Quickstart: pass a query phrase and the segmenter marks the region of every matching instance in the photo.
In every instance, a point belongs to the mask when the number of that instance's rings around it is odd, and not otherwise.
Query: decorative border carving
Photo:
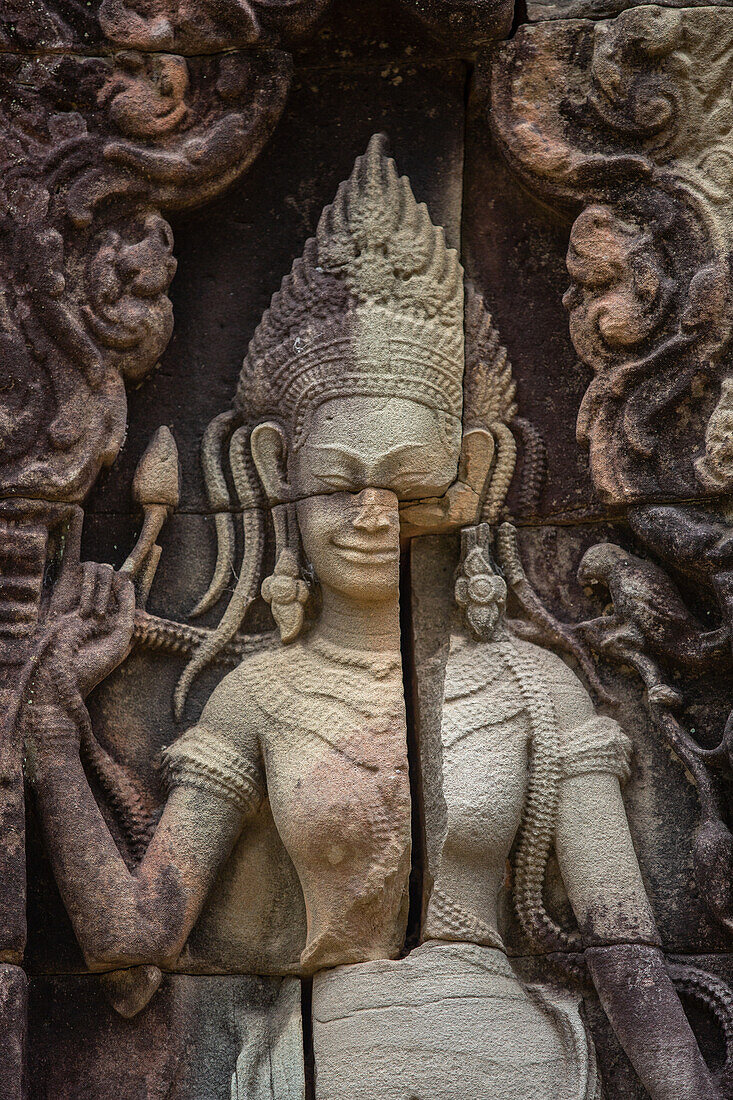
[[[602,23],[567,21],[526,27],[500,49],[492,84],[492,129],[511,164],[533,190],[576,216],[566,259],[572,283],[565,297],[574,347],[594,373],[578,414],[577,439],[589,449],[593,483],[603,502],[625,505],[634,535],[666,569],[607,543],[588,550],[578,570],[582,583],[602,583],[611,593],[614,614],[572,627],[548,621],[533,599],[514,553],[506,561],[536,629],[587,660],[588,651],[636,670],[647,688],[647,706],[658,732],[685,764],[697,784],[703,814],[692,844],[698,885],[713,915],[733,932],[733,839],[726,825],[720,773],[732,773],[733,721],[729,719],[717,748],[707,748],[679,719],[682,697],[669,680],[731,667],[733,539],[725,500],[714,498],[733,487],[730,386],[722,358],[730,339],[733,147],[729,74],[733,25],[732,12],[644,7]],[[688,577],[719,609],[719,626],[705,626],[686,606],[677,584]]]

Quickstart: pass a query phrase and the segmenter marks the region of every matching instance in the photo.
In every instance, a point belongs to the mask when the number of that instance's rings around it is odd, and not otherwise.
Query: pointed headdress
[[[290,427],[292,445],[298,448],[310,410],[329,398],[353,395],[408,398],[461,421],[464,359],[463,306],[463,273],[456,251],[447,247],[443,229],[433,225],[424,203],[417,204],[406,176],[399,177],[394,161],[385,155],[386,138],[375,134],[364,156],[357,158],[351,176],[339,186],[334,202],[323,210],[315,236],[307,241],[302,257],[296,260],[255,332],[243,364],[235,402],[247,420],[276,416]]]

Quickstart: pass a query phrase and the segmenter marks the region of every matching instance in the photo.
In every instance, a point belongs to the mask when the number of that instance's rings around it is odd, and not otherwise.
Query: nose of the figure
[[[363,531],[371,533],[388,530],[391,524],[393,515],[397,515],[397,498],[391,491],[373,488],[367,488],[357,495],[356,500],[358,511],[353,523],[354,527]]]

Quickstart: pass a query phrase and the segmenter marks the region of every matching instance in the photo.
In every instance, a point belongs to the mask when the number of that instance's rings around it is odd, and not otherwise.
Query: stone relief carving
[[[515,168],[555,201],[583,203],[571,232],[567,263],[572,282],[565,298],[575,348],[594,373],[577,418],[578,440],[589,449],[593,482],[601,499],[626,505],[630,527],[649,560],[607,543],[590,549],[578,566],[581,583],[601,585],[610,592],[614,614],[565,630],[565,642],[585,651],[636,670],[647,688],[647,705],[660,736],[671,746],[696,783],[702,812],[694,843],[695,877],[711,912],[730,930],[733,911],[730,891],[731,843],[724,792],[730,772],[730,720],[716,741],[699,737],[682,716],[684,680],[730,667],[729,381],[725,364],[730,332],[729,252],[730,89],[725,77],[730,49],[730,14],[720,9],[709,22],[702,11],[652,8],[626,11],[615,20],[591,25],[571,21],[525,30],[505,51],[494,73],[494,128]],[[569,97],[537,99],[529,89],[547,65],[556,66],[571,90]],[[690,610],[679,588],[690,580],[714,602],[717,624],[710,628]],[[522,570],[513,554],[515,579],[523,585]]]
[[[463,352],[463,286],[460,265],[375,140],[321,219],[318,232],[274,299],[250,345],[233,410],[215,419],[204,438],[203,459],[212,506],[228,491],[221,461],[226,453],[240,505],[245,554],[233,594],[216,630],[205,635],[185,669],[174,698],[180,712],[193,677],[234,637],[261,582],[265,511],[257,502],[263,489],[272,511],[277,543],[275,573],[263,581],[284,641],[268,639],[217,688],[197,725],[167,750],[165,762],[171,794],[155,836],[133,876],[117,856],[78,766],[75,741],[79,710],[68,716],[53,669],[62,668],[73,692],[83,696],[126,655],[134,628],[132,585],[106,566],[80,565],[69,550],[50,613],[58,632],[37,672],[30,718],[36,732],[38,785],[60,881],[90,967],[175,962],[220,868],[247,818],[255,817],[265,795],[306,900],[307,930],[297,903],[288,916],[303,939],[301,957],[270,959],[269,969],[306,969],[396,954],[403,941],[409,867],[410,809],[398,623],[399,501],[441,492],[455,481],[461,440]],[[69,751],[90,825],[83,852],[58,828],[55,796],[46,786],[45,726],[51,721],[67,730],[58,743]],[[231,565],[233,513],[218,512],[219,558],[203,607],[219,597]],[[178,872],[191,882],[175,901],[168,897],[170,868],[195,843]],[[319,579],[316,623],[300,635],[314,575]],[[167,915],[139,919],[143,893]],[[116,929],[108,917],[111,877],[119,921]],[[99,618],[95,639],[84,652],[90,614]],[[350,838],[335,826],[359,809]],[[334,836],[324,847],[306,833],[309,820],[323,837]],[[294,743],[301,745],[302,774],[292,773]],[[201,836],[201,817],[210,818],[210,831]],[[317,819],[318,798],[323,797],[324,820]],[[342,770],[343,780],[317,781]],[[107,853],[102,876],[99,867],[99,850]]]
[[[268,137],[283,106],[290,76],[289,55],[273,50],[207,58],[131,51],[88,57],[78,52],[3,53],[0,157],[3,167],[2,295],[2,512],[3,572],[1,605],[4,725],[2,817],[8,841],[3,862],[5,882],[0,950],[5,961],[20,962],[25,940],[24,832],[20,742],[17,733],[18,681],[25,682],[35,660],[46,562],[56,543],[64,544],[66,526],[80,524],[79,506],[102,466],[111,464],[124,438],[126,413],[125,382],[137,382],[151,370],[167,344],[172,328],[171,306],[166,293],[175,270],[171,231],[162,213],[210,200],[250,164]],[[76,30],[40,3],[7,25],[22,38],[49,35],[48,47],[75,42]],[[138,29],[151,24],[144,11]]]
[[[197,723],[163,753],[169,794],[160,822],[142,822],[139,848],[122,858],[80,766],[79,747],[91,734],[83,698],[128,654],[136,629],[144,636],[148,619],[135,609],[134,573],[142,603],[160,552],[154,541],[177,496],[177,465],[172,439],[162,434],[140,464],[135,491],[147,514],[138,545],[121,571],[79,560],[78,540],[65,544],[25,713],[26,761],[57,879],[89,969],[134,968],[117,988],[117,1006],[129,1015],[144,1007],[166,969],[207,956],[210,964],[254,958],[259,972],[312,974],[316,1095],[483,1095],[596,1097],[598,1088],[593,1052],[573,994],[521,979],[506,954],[499,928],[497,896],[515,837],[514,898],[523,928],[540,949],[580,949],[612,1024],[652,1097],[718,1096],[667,972],[628,831],[618,783],[626,774],[630,743],[614,720],[597,716],[580,681],[559,658],[509,633],[504,613],[506,585],[489,564],[487,526],[463,526],[485,515],[496,520],[514,470],[514,388],[504,350],[479,298],[464,299],[462,266],[376,137],[341,188],[263,318],[247,351],[234,404],[206,429],[202,457],[220,545],[212,583],[197,609],[212,607],[223,594],[235,548],[228,470],[242,527],[244,558],[218,627],[198,634],[167,624],[191,654],[173,699],[181,715],[194,677],[236,640],[260,584],[273,611],[279,634],[260,638],[216,688]],[[462,526],[465,552],[455,591],[467,625],[451,639],[442,704],[440,805],[426,810],[433,853],[421,946],[401,961],[409,902],[411,808],[398,607],[400,535]],[[553,845],[581,930],[575,939],[559,931],[545,910],[542,881]],[[272,905],[254,929],[243,921],[252,874]],[[275,571],[263,579],[264,529],[268,513],[275,532]],[[210,896],[204,937],[185,947]],[[356,1051],[379,1048],[366,1077]],[[494,1053],[490,1071],[480,1060],[488,1032]],[[444,1044],[464,1066],[445,1066]],[[371,1006],[368,1034],[357,1009]],[[289,926],[279,939],[275,909]],[[216,897],[220,874],[228,889]]]
[[[596,26],[569,22],[518,31],[494,64],[493,128],[516,171],[559,205],[583,203],[569,239],[567,305],[575,348],[594,373],[577,421],[600,499],[625,508],[642,557],[607,541],[588,550],[578,568],[581,584],[605,586],[614,606],[596,620],[570,624],[554,619],[529,584],[504,507],[521,442],[521,500],[531,514],[545,466],[540,438],[519,415],[511,368],[496,327],[457,259],[376,136],[337,193],[261,321],[247,351],[233,404],[205,429],[201,460],[218,543],[212,579],[191,617],[224,608],[214,629],[152,616],[145,609],[162,553],[158,537],[180,502],[176,441],[161,427],[138,466],[132,492],[144,522],[122,569],[81,559],[82,499],[125,438],[125,383],[138,383],[157,362],[173,330],[168,288],[176,267],[167,213],[211,200],[254,161],[279,117],[290,80],[289,46],[324,14],[329,1],[192,5],[104,1],[96,12],[36,8],[0,15],[0,77],[11,105],[0,122],[5,173],[0,337],[4,350],[0,627],[6,736],[0,744],[4,833],[0,1013],[12,1038],[0,1080],[22,1077],[24,892],[22,760],[60,890],[87,963],[116,1011],[142,1029],[168,978],[237,974],[247,1027],[238,1027],[232,1097],[447,1096],[600,1097],[602,1085],[581,997],[595,993],[648,1094],[666,1100],[729,1095],[732,1059],[710,1073],[674,986],[711,1012],[733,1051],[733,1001],[725,984],[699,967],[665,960],[619,793],[629,771],[632,743],[614,718],[597,712],[579,676],[550,649],[564,651],[606,712],[614,708],[603,670],[610,661],[640,674],[654,725],[694,778],[702,810],[694,846],[699,889],[724,929],[733,921],[726,805],[731,720],[717,746],[687,728],[683,677],[730,669],[729,525],[730,383],[722,363],[729,336],[727,39],[701,12],[644,9]],[[139,646],[186,659],[171,703],[179,721],[191,714],[190,692],[212,665],[229,669],[197,720],[162,753],[165,808],[99,743],[85,700]],[[400,566],[422,538],[460,532],[462,549],[449,637],[426,699],[410,700],[409,616],[400,623]],[[404,2],[430,30],[468,54],[509,32],[512,14],[504,2]],[[546,879],[555,859],[578,928],[553,914]],[[720,613],[712,627],[690,609],[688,580],[714,598]],[[248,633],[247,618],[259,594],[272,611],[274,633]],[[315,1081],[301,1022],[301,979],[312,1033]],[[210,1086],[205,1053],[189,1084],[194,1097]],[[562,72],[563,98],[544,88],[548,72]],[[506,934],[518,920],[522,951]]]

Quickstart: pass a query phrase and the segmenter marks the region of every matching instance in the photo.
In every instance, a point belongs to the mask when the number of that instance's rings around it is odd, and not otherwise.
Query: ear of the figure
[[[287,439],[281,426],[275,422],[265,422],[258,425],[252,430],[250,441],[252,457],[264,489],[271,504],[285,503],[289,501],[291,495],[287,477]]]

